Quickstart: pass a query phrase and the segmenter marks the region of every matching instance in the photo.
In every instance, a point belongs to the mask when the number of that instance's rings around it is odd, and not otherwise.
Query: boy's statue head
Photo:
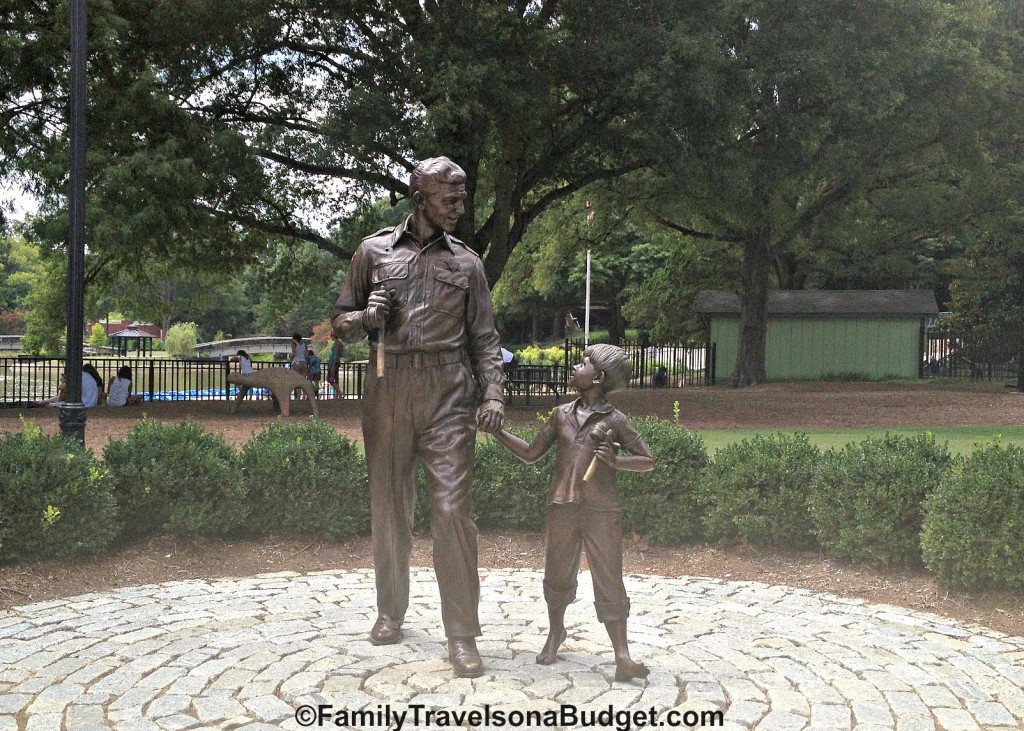
[[[584,357],[589,357],[594,368],[602,374],[601,382],[602,390],[606,395],[622,389],[628,384],[631,374],[631,362],[623,349],[617,346],[606,344],[595,344],[588,347],[584,353]]]

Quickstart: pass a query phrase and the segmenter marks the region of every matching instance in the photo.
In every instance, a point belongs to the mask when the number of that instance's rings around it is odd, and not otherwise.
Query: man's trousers
[[[363,430],[371,496],[372,532],[378,613],[402,622],[409,603],[409,570],[416,491],[415,486],[417,462],[423,465],[430,497],[433,558],[441,601],[443,626],[447,637],[474,637],[480,634],[478,617],[479,587],[476,527],[470,515],[470,492],[473,470],[476,428],[476,384],[460,351],[435,354],[386,355],[384,377],[377,378],[374,360],[369,365],[364,391]]]

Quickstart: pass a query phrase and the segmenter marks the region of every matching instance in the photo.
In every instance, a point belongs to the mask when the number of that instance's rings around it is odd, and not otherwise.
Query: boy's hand
[[[504,405],[501,401],[495,400],[487,400],[478,408],[477,419],[480,430],[486,433],[495,434],[501,431],[504,424]]]
[[[615,448],[621,446],[617,443],[602,442],[597,447],[595,451],[595,458],[612,469],[617,469]]]

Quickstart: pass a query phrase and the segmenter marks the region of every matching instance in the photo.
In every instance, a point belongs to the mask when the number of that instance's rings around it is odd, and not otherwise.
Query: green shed
[[[811,380],[832,377],[857,377],[867,379],[922,377],[926,321],[939,313],[934,294],[931,290],[847,290],[843,291],[774,291],[769,293],[767,307],[766,372],[771,380]],[[740,333],[740,296],[728,291],[703,291],[698,294],[696,310],[708,324],[708,342],[715,344],[715,379],[729,379],[735,367]]]

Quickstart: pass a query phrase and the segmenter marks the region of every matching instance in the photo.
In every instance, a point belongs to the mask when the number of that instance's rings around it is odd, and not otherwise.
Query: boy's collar
[[[614,409],[614,407],[606,397],[603,397],[593,404],[592,412],[601,413],[607,413]],[[578,410],[582,406],[587,406],[580,395],[572,403],[573,411]]]

